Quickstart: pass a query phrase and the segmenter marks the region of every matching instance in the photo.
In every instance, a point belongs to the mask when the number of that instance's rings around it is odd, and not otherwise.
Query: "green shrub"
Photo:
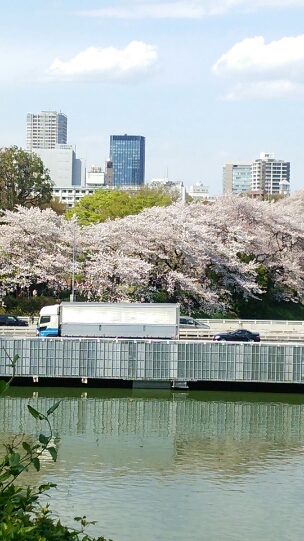
[[[43,306],[51,305],[60,301],[53,297],[39,296],[34,296],[28,297],[24,296],[18,297],[14,297],[13,295],[9,295],[3,298],[4,306],[3,310],[5,313],[12,314],[19,316],[37,316]]]

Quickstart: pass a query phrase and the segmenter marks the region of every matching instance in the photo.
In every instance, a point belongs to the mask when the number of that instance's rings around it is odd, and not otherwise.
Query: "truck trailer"
[[[179,335],[179,325],[180,309],[178,304],[144,303],[112,303],[90,302],[64,302],[41,308],[37,331],[37,336],[44,337],[54,337],[121,338],[145,338],[176,339]]]

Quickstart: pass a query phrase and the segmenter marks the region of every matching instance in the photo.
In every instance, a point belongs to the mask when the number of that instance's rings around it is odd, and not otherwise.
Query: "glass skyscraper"
[[[110,136],[110,159],[113,164],[113,186],[133,186],[144,184],[145,170],[145,138],[141,136],[129,135],[114,135]]]

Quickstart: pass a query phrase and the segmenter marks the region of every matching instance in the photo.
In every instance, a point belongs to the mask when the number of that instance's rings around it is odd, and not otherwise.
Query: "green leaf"
[[[9,472],[4,472],[4,473],[0,475],[0,484],[6,480],[11,476],[11,473]]]
[[[0,395],[1,395],[6,391],[8,387],[8,383],[4,382],[6,381],[1,380],[0,383]]]
[[[50,490],[50,488],[56,488],[57,486],[57,484],[51,483],[46,483],[48,484],[43,484],[38,487],[39,488],[39,492],[44,492]]]
[[[51,455],[54,462],[56,462],[57,458],[57,450],[53,447],[48,447],[47,450],[50,454]]]
[[[26,442],[22,442],[22,446],[23,448],[26,452],[30,452],[31,450],[31,446]]]
[[[27,405],[29,411],[32,416],[36,419],[44,420],[45,418],[45,416],[32,407],[33,406]]]
[[[47,410],[47,416],[48,416],[54,412],[58,407],[62,401],[61,399],[60,401],[59,401],[52,406]]]
[[[25,469],[26,471],[26,467],[21,464],[15,464],[17,465],[13,465],[10,470],[11,475],[15,477],[19,476]]]
[[[38,458],[39,457],[36,457],[31,460],[31,461],[37,472],[41,471],[40,470],[40,462]]]
[[[50,437],[45,436],[44,434],[40,433],[39,436],[39,442],[44,445],[48,445],[49,441],[50,441]]]
[[[9,462],[11,466],[17,466],[20,462],[20,454],[18,453],[13,452],[10,456],[9,458]]]

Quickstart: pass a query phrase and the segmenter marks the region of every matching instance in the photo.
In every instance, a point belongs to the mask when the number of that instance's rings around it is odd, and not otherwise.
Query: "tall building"
[[[260,196],[261,195],[272,195],[276,194],[289,195],[290,191],[290,162],[286,162],[282,160],[276,160],[273,153],[268,153],[262,152],[259,159],[255,160],[252,164],[252,172],[251,191],[252,195]]]
[[[55,111],[43,111],[37,114],[29,113],[27,115],[27,123],[26,146],[27,150],[44,149],[54,149],[57,144],[67,144],[67,116],[62,113],[58,113]]]
[[[247,193],[254,197],[258,197],[262,198],[266,195],[289,195],[290,191],[290,163],[283,160],[276,160],[273,153],[268,153],[262,152],[259,159],[251,162],[244,162],[226,163],[223,169],[223,193]]]
[[[113,172],[112,184],[114,187],[121,186],[139,186],[144,184],[145,170],[145,138],[141,136],[129,135],[114,135],[110,136],[110,161],[112,162]]]
[[[223,193],[240,193],[249,192],[251,189],[251,162],[236,162],[234,163],[226,163],[223,169]]]

